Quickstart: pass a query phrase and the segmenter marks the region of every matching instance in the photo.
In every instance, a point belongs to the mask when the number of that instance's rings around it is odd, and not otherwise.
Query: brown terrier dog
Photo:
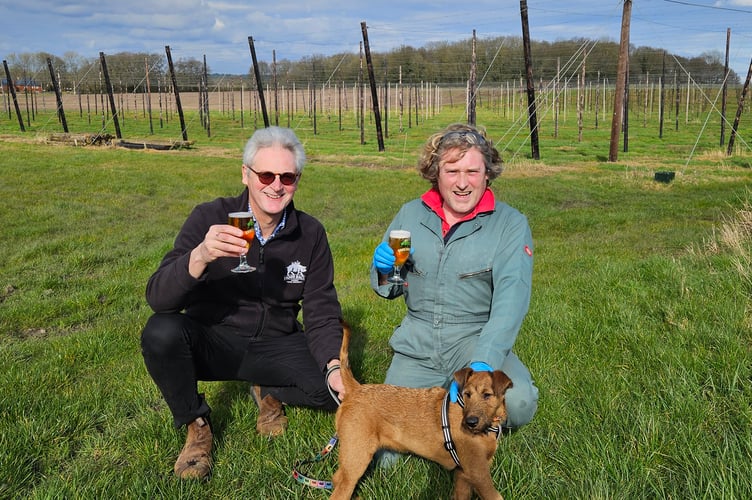
[[[449,470],[455,470],[453,499],[470,499],[474,490],[482,499],[503,499],[492,483],[490,464],[497,448],[498,424],[506,420],[505,392],[513,383],[503,371],[477,372],[467,367],[458,371],[453,375],[460,387],[459,393],[464,401],[464,409],[458,404],[448,404],[445,400],[448,391],[437,387],[425,389],[407,388],[381,384],[359,384],[351,372],[348,359],[350,328],[344,323],[343,341],[340,354],[341,374],[345,389],[343,401],[336,414],[335,423],[340,444],[338,469],[333,477],[333,499],[350,499],[358,482],[378,449],[385,448],[403,453],[412,453],[436,462]]]

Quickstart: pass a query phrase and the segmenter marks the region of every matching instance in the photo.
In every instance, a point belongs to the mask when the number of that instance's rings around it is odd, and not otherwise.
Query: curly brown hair
[[[488,184],[500,175],[503,169],[501,157],[494,145],[487,137],[484,129],[461,123],[449,124],[445,129],[430,136],[424,145],[418,161],[418,169],[424,179],[429,180],[434,188],[438,187],[439,168],[442,162],[446,160],[446,153],[450,151],[456,152],[457,159],[461,158],[470,148],[474,147],[480,151],[484,158],[486,173],[488,177]]]

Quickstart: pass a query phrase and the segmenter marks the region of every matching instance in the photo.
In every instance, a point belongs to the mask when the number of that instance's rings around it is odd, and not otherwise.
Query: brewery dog
[[[498,424],[506,420],[505,392],[513,384],[503,371],[486,372],[463,368],[454,374],[464,406],[446,401],[447,391],[438,387],[426,389],[407,388],[383,384],[360,384],[353,376],[348,359],[350,329],[345,323],[340,357],[342,378],[345,389],[344,399],[336,414],[335,423],[340,444],[338,469],[333,477],[333,499],[350,499],[360,478],[366,470],[375,452],[381,448],[418,455],[436,462],[449,470],[454,470],[454,484],[453,499],[470,499],[474,490],[482,499],[502,499],[492,482],[490,464],[497,448]]]

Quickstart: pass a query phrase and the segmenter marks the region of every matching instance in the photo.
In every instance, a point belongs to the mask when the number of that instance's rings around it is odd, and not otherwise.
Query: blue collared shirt
[[[279,223],[275,228],[269,238],[264,238],[261,233],[260,225],[256,221],[255,215],[253,215],[255,235],[261,246],[265,245],[267,242],[273,238],[285,227],[287,215],[287,209],[284,209],[282,218]],[[249,202],[248,210],[252,213],[251,207]]]

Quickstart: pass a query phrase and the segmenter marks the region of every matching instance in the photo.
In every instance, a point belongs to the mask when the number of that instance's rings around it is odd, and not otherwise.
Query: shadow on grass
[[[364,325],[365,311],[361,308],[350,308],[343,309],[343,318],[349,324],[351,331],[349,354],[350,367],[356,379],[363,380],[363,375],[364,353],[368,343],[369,333]]]

